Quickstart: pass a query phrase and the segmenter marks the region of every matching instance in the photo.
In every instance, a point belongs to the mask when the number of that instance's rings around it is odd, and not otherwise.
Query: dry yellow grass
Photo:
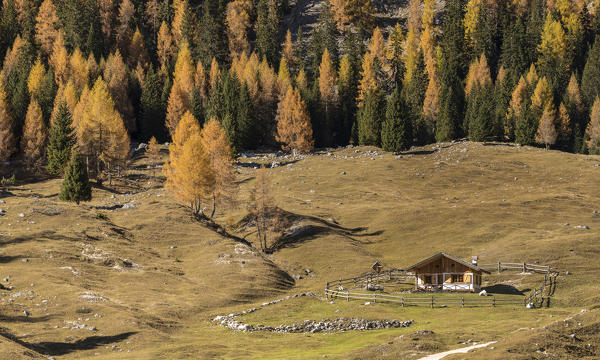
[[[527,147],[459,143],[428,146],[398,158],[389,153],[373,154],[374,148],[341,149],[295,161],[279,158],[242,158],[238,178],[240,182],[239,205],[216,215],[220,223],[236,223],[246,215],[245,202],[258,164],[279,161],[283,165],[269,170],[274,186],[274,196],[279,207],[298,216],[297,224],[314,225],[320,232],[297,239],[267,257],[201,226],[154,181],[143,157],[136,160],[128,181],[115,187],[119,193],[94,188],[94,201],[78,206],[58,201],[59,179],[22,184],[10,190],[14,196],[4,197],[6,215],[0,218],[0,280],[10,275],[12,291],[0,290],[0,312],[5,333],[14,334],[22,344],[4,341],[0,346],[0,358],[7,343],[16,346],[14,352],[47,352],[57,358],[79,358],[122,359],[245,358],[315,358],[327,353],[329,357],[369,357],[375,346],[420,329],[430,329],[437,333],[436,345],[417,350],[404,343],[390,354],[423,354],[453,347],[464,337],[454,320],[466,321],[467,333],[482,333],[481,340],[494,340],[531,322],[537,328],[600,301],[598,244],[600,200],[597,195],[600,157],[576,155]],[[440,250],[465,258],[479,254],[481,264],[498,260],[548,263],[561,272],[570,271],[572,275],[560,277],[552,309],[532,312],[509,308],[495,310],[494,320],[502,325],[494,331],[485,331],[488,310],[414,309],[409,310],[379,305],[371,311],[351,302],[338,309],[346,315],[414,319],[416,324],[409,329],[337,334],[239,334],[214,326],[208,320],[215,315],[252,307],[254,303],[306,291],[322,293],[325,281],[365,273],[376,258],[389,267],[405,267]],[[247,321],[286,323],[298,318],[317,319],[338,316],[327,303],[314,299],[291,306],[258,311]],[[501,275],[491,280],[510,283],[521,289],[533,288],[539,278]],[[299,273],[309,268],[315,276],[293,281],[287,276]],[[255,241],[250,231],[239,229],[236,235]],[[84,329],[72,329],[75,325],[66,321],[87,325]],[[115,209],[129,202],[136,208]],[[445,314],[449,321],[440,321],[435,314]],[[331,227],[332,219],[347,230]],[[589,230],[573,228],[578,225],[589,225]],[[23,317],[23,310],[31,311],[31,316]]]

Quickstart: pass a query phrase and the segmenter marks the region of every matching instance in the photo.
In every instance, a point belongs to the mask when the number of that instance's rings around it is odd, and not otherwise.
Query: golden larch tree
[[[347,0],[332,0],[330,1],[333,18],[336,24],[337,29],[341,32],[345,31],[349,23],[349,17],[346,11],[346,4]]]
[[[60,106],[63,102],[66,103],[68,110],[72,115],[76,106],[79,100],[74,84],[72,80],[70,80],[64,85],[60,84],[54,102],[51,116],[50,118],[52,124]]]
[[[187,6],[187,0],[174,0],[172,4],[173,14],[174,14],[173,19],[171,25],[172,32],[175,39],[182,39],[183,35],[182,31],[183,23],[185,15],[185,10]]]
[[[118,18],[117,37],[117,42],[118,46],[122,53],[126,53],[129,44],[129,40],[131,37],[131,24],[134,22],[135,8],[131,0],[122,0],[119,6]]]
[[[113,25],[115,9],[115,0],[98,0],[98,5],[102,30],[103,35],[107,38],[112,38]]]
[[[220,77],[220,72],[219,65],[215,57],[213,57],[211,64],[209,75],[210,91],[212,91],[215,87]]]
[[[282,57],[280,61],[278,74],[277,79],[277,89],[280,96],[281,97],[285,96],[285,92],[291,84],[291,76],[285,58]]]
[[[217,204],[220,203],[231,202],[235,194],[235,170],[233,162],[233,154],[227,134],[216,118],[212,118],[204,127],[201,132],[202,144],[210,160],[210,168],[214,175],[214,185],[212,189],[212,206],[210,218],[213,218],[215,213]]]
[[[25,42],[20,35],[17,35],[12,45],[6,52],[3,65],[2,70],[4,74],[4,80],[8,79],[11,75],[13,70],[19,59],[21,53],[21,49],[25,43]]]
[[[202,141],[201,131],[197,121],[191,113],[187,112],[182,118],[174,132],[173,140],[169,147],[169,161],[164,165],[163,171],[166,177],[165,188],[172,191],[177,200],[189,206],[195,215],[199,215],[203,214],[203,205],[205,200],[210,197],[214,184],[214,175],[211,170],[209,157],[204,148]]]
[[[158,59],[163,69],[168,69],[171,62],[172,57],[174,53],[174,49],[173,40],[168,25],[163,21],[159,29],[157,41],[157,51]]]
[[[565,144],[569,142],[572,130],[571,127],[571,120],[567,110],[566,106],[561,102],[557,113],[555,126],[558,132],[558,140]]]
[[[250,44],[248,40],[248,30],[251,24],[250,19],[249,12],[252,7],[252,5],[249,0],[235,0],[227,4],[226,15],[227,35],[228,37],[230,54],[232,58],[237,56],[242,53],[249,53],[250,49]]]
[[[31,96],[35,96],[38,90],[42,86],[46,72],[46,70],[40,58],[38,58],[35,62],[30,71],[27,82],[28,90]]]
[[[89,79],[90,77],[88,63],[79,49],[80,48],[76,48],[70,58],[69,63],[69,72],[76,88],[80,90],[89,85]]]
[[[47,136],[48,134],[43,118],[41,108],[35,100],[32,100],[29,105],[27,110],[23,133],[21,140],[21,149],[27,168],[37,172],[42,168],[44,161],[46,149]]]
[[[145,67],[148,62],[148,55],[144,44],[144,40],[140,31],[137,27],[129,43],[128,56],[128,63],[131,68],[137,63],[142,63]]]
[[[277,123],[277,130],[276,141],[282,143],[283,150],[291,150],[295,153],[298,152],[303,153],[311,151],[314,146],[313,133],[310,119],[306,105],[302,99],[299,92],[290,85],[281,101],[279,102],[276,119]]]
[[[482,53],[480,58],[476,59],[471,63],[465,82],[465,95],[468,96],[474,91],[478,91],[488,84],[492,84],[491,74],[489,68],[485,54]]]
[[[475,46],[475,40],[474,35],[478,29],[478,22],[482,8],[482,0],[471,0],[467,2],[465,16],[463,20],[463,24],[465,31],[464,36],[467,44],[470,49],[473,49]]]
[[[13,131],[13,119],[9,110],[9,105],[7,101],[7,95],[4,89],[4,77],[2,73],[0,73],[0,162],[8,161],[16,150],[15,137]]]
[[[404,61],[406,69],[404,79],[404,84],[409,84],[412,80],[413,75],[417,69],[417,63],[419,55],[420,31],[421,12],[420,8],[421,2],[420,0],[410,0],[409,8],[408,27],[406,38],[405,58]]]
[[[177,56],[177,60],[175,66],[173,84],[177,84],[189,101],[191,98],[195,85],[194,81],[195,69],[194,62],[192,58],[188,42],[183,40],[180,44],[180,48]]]
[[[552,145],[556,144],[557,137],[557,133],[555,125],[555,121],[556,115],[554,108],[551,106],[546,106],[544,110],[540,119],[535,139],[537,143],[545,145],[547,149]]]
[[[368,51],[383,64],[386,58],[386,44],[382,33],[379,27],[376,27],[370,40],[368,46]]]
[[[505,127],[504,128],[505,138],[509,139],[514,132],[516,121],[520,116],[522,109],[527,97],[528,91],[528,87],[527,82],[522,75],[517,85],[511,96],[511,98],[507,112],[506,117]]]
[[[40,6],[36,19],[36,23],[35,27],[36,31],[35,37],[45,55],[48,56],[52,53],[54,43],[58,35],[59,29],[59,20],[56,12],[56,8],[52,0],[44,0]]]
[[[321,63],[319,67],[319,89],[321,97],[321,100],[325,106],[326,114],[329,108],[337,101],[337,91],[336,87],[337,81],[336,74],[328,49],[326,48],[323,53]]]
[[[208,93],[208,88],[207,90],[208,84],[207,75],[204,67],[201,61],[198,61],[194,78],[195,85],[199,92],[200,96],[203,101],[206,100]]]
[[[368,51],[364,56],[362,64],[361,79],[359,85],[359,92],[358,97],[359,107],[361,107],[366,95],[369,91],[375,91],[379,90],[380,86],[378,76],[378,60]]]
[[[295,80],[295,82],[297,87],[301,93],[306,93],[308,90],[308,81],[303,67],[299,72]]]
[[[578,113],[583,113],[584,109],[584,105],[582,100],[581,95],[580,89],[576,78],[574,73],[572,73],[566,90],[566,94],[568,99],[570,103],[574,105]]]
[[[587,140],[586,143],[588,150],[591,154],[600,154],[600,98],[596,97],[593,104],[590,114],[590,121],[586,129],[586,136]]]
[[[69,56],[66,48],[62,31],[60,31],[53,45],[52,53],[49,60],[49,63],[53,70],[55,78],[57,84],[64,84],[70,77],[68,72],[69,66]]]
[[[158,143],[155,137],[153,136],[150,140],[148,144],[148,146],[145,152],[146,155],[150,163],[149,167],[150,166],[152,170],[152,176],[155,177],[155,171],[157,166],[160,159],[160,148]]]
[[[211,195],[214,184],[214,175],[210,168],[210,161],[202,144],[201,136],[197,134],[192,134],[184,143],[177,157],[171,157],[165,170],[167,179],[164,187],[173,192],[175,199],[187,205],[196,216],[203,216],[204,203]]]
[[[290,68],[293,74],[296,70],[296,63],[295,50],[293,45],[291,31],[288,29],[286,33],[285,40],[283,46],[282,53],[282,57],[285,58],[289,68]]]
[[[130,140],[122,118],[116,109],[105,81],[100,76],[87,96],[82,95],[80,101],[81,105],[81,115],[75,110],[74,119],[79,118],[76,125],[76,131],[81,154],[88,157],[92,160],[98,159],[96,166],[97,176],[103,170],[107,171],[109,178],[112,170],[115,165],[124,166],[129,154]]]
[[[538,82],[536,86],[533,94],[531,100],[533,109],[538,111],[542,111],[551,106],[553,102],[553,98],[552,91],[546,77],[542,77]]]
[[[130,134],[136,131],[136,124],[134,114],[134,109],[128,95],[127,90],[129,87],[129,78],[126,66],[119,50],[118,49],[115,53],[110,55],[106,61],[106,66],[104,70],[104,79],[108,85],[110,93],[117,110],[121,115],[125,123],[125,127]]]
[[[260,95],[261,100],[267,103],[271,102],[275,100],[277,95],[277,76],[273,68],[269,66],[269,65],[264,57],[258,67],[260,86]]]

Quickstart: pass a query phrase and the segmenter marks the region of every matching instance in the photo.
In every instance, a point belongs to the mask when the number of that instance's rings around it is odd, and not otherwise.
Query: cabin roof
[[[412,270],[421,266],[437,260],[442,257],[445,257],[451,260],[461,264],[475,271],[480,271],[485,273],[490,274],[490,272],[478,266],[463,260],[459,258],[443,252],[440,252],[413,265],[405,269],[408,270]]]

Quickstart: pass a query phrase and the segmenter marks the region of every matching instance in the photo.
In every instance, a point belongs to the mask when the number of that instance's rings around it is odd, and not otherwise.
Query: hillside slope
[[[482,340],[495,340],[532,322],[540,327],[600,302],[600,286],[595,280],[599,272],[600,200],[597,195],[600,158],[500,144],[448,143],[428,146],[397,155],[363,147],[322,151],[296,160],[282,154],[248,154],[238,160],[239,204],[232,209],[220,209],[216,218],[234,234],[255,243],[252,226],[241,226],[247,214],[246,203],[258,165],[267,163],[277,205],[284,210],[296,235],[276,242],[272,238],[273,255],[262,255],[257,250],[201,226],[161,188],[161,178],[154,179],[144,156],[138,155],[127,176],[111,188],[94,189],[94,201],[78,206],[58,201],[59,179],[25,183],[10,189],[0,206],[6,213],[0,220],[0,281],[0,301],[4,335],[12,334],[32,352],[63,358],[113,358],[115,350],[125,359],[217,358],[317,358],[323,354],[343,358],[357,351],[373,352],[372,347],[416,330],[434,330],[440,338],[434,345],[398,350],[408,358],[443,350],[464,337],[456,332],[456,318]],[[481,263],[508,261],[547,264],[561,272],[551,309],[526,312],[522,309],[468,310],[455,313],[450,309],[405,309],[380,305],[367,309],[355,303],[330,305],[316,298],[295,301],[247,317],[251,322],[284,323],[298,320],[345,316],[415,319],[415,328],[358,333],[352,332],[329,335],[234,333],[210,323],[212,316],[247,309],[266,300],[306,292],[321,294],[325,281],[357,275],[368,271],[376,258],[388,268],[403,268],[440,250],[465,258],[479,254]],[[506,282],[526,292],[540,280],[523,274],[490,277],[489,282]],[[486,328],[491,315],[499,325],[493,329]],[[452,315],[442,322],[438,313]]]

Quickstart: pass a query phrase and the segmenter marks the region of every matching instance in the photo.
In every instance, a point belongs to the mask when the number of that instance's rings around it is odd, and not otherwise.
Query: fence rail
[[[378,293],[362,293],[352,292],[348,289],[366,288],[370,285],[377,284],[381,281],[395,280],[399,282],[415,279],[415,274],[402,269],[393,269],[377,273],[366,273],[357,277],[343,279],[327,282],[325,292],[326,297],[336,298],[366,300],[400,303],[404,306],[410,306],[427,305],[432,307],[446,305],[477,306],[522,305],[532,304],[536,307],[550,306],[550,299],[556,287],[556,277],[559,273],[552,271],[550,265],[529,264],[525,262],[519,263],[499,262],[490,264],[479,264],[479,267],[491,272],[496,270],[499,274],[504,271],[519,270],[523,273],[531,273],[544,274],[544,279],[541,286],[532,290],[530,294],[521,300],[509,299],[498,299],[494,297],[488,297],[480,299],[460,298],[447,299],[431,297],[419,298],[397,296]],[[336,286],[338,290],[333,290]]]
[[[479,267],[489,271],[496,271],[499,273],[506,270],[520,270],[524,273],[529,272],[539,273],[543,274],[547,274],[551,272],[551,269],[549,265],[545,265],[529,264],[525,262],[521,263],[498,262],[491,264],[480,264]]]
[[[372,294],[344,291],[339,291],[326,289],[325,293],[328,298],[335,299],[340,299],[350,301],[350,299],[371,301],[375,303],[380,302],[384,302],[397,303],[403,306],[425,306],[433,308],[438,307],[456,306],[465,307],[492,307],[508,305],[519,305],[521,306],[526,304],[526,299],[522,300],[510,299],[500,299],[495,297],[475,298],[456,297],[454,298],[442,298],[433,296],[429,297],[408,297],[374,293]]]

